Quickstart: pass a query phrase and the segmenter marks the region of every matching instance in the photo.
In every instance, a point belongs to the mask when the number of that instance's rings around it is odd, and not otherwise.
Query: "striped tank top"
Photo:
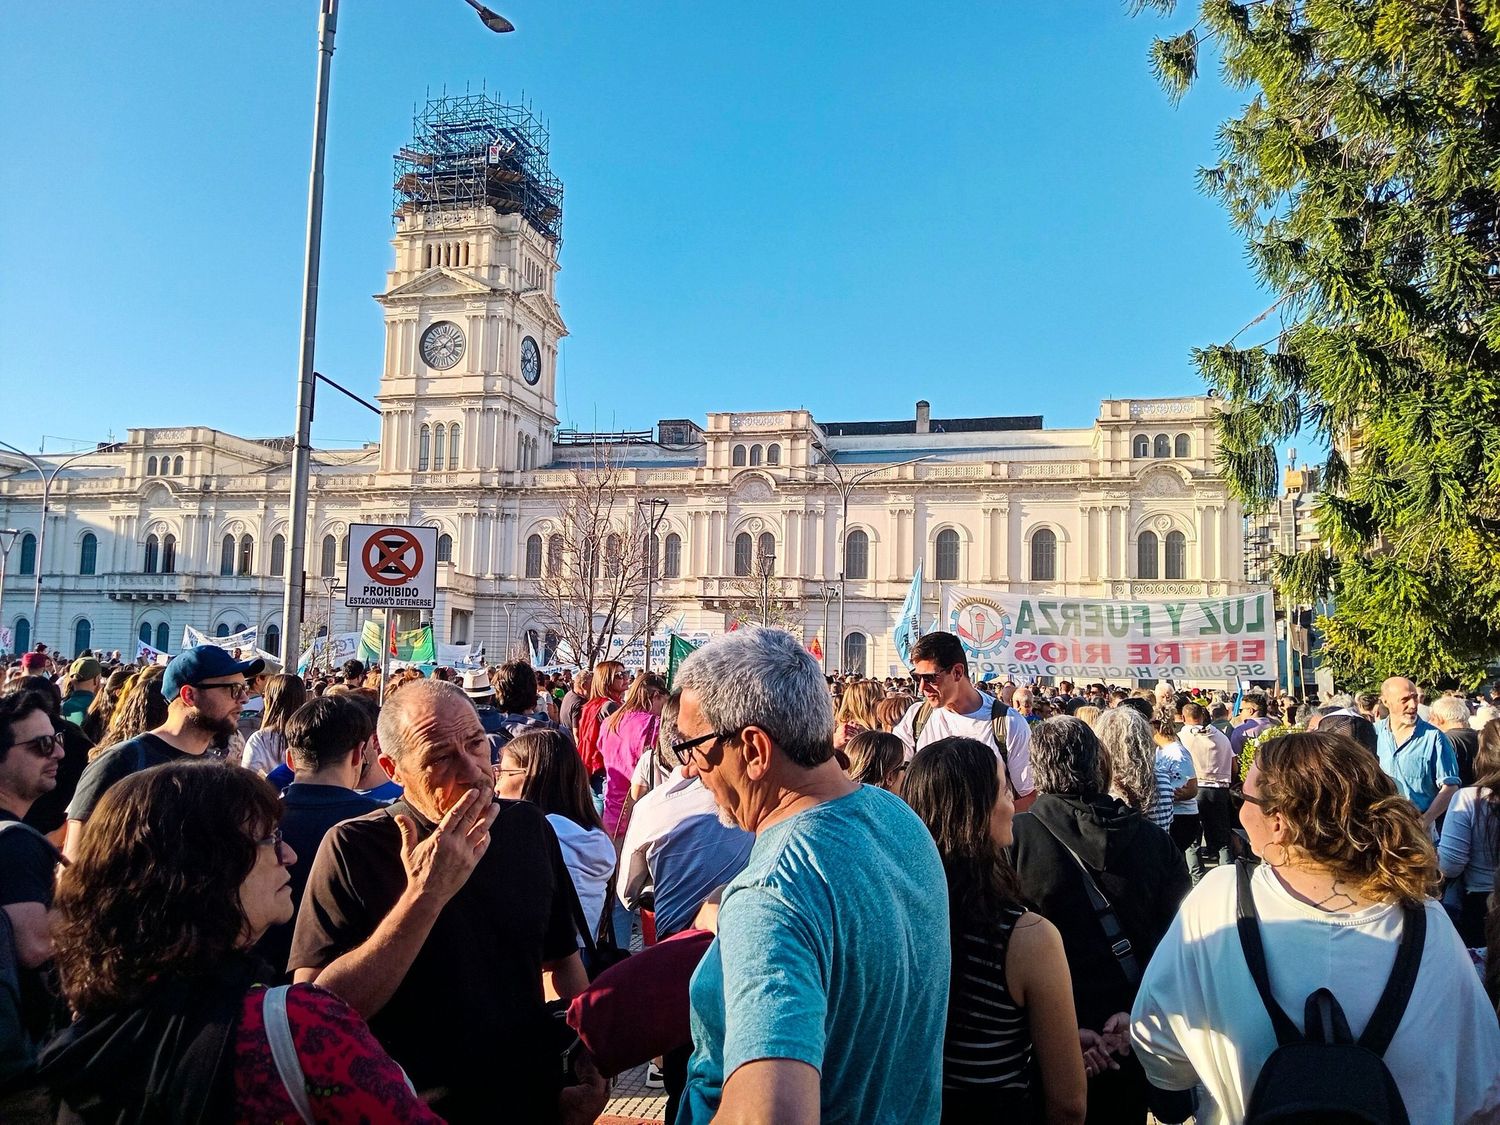
[[[1014,907],[1006,910],[995,926],[982,933],[970,928],[954,938],[948,1020],[943,1045],[943,1122],[995,1121],[1000,1111],[1028,1110],[1031,1104],[1033,1044],[1027,1014],[1012,998],[1005,980],[1005,962],[1012,931],[1025,911]]]

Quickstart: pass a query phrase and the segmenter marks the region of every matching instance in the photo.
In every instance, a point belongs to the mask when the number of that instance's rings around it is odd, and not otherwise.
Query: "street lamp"
[[[645,554],[645,562],[647,569],[646,596],[646,624],[644,669],[648,674],[651,670],[653,632],[652,611],[653,591],[658,565],[657,535],[660,524],[664,519],[670,503],[665,498],[653,498],[648,500],[638,500],[637,505],[642,517],[646,522],[647,540]]]
[[[515,658],[513,647],[513,616],[516,605],[516,599],[508,598],[503,601],[507,615],[507,632],[505,656],[505,661],[509,662]]]
[[[56,463],[49,473],[37,459],[30,454],[8,443],[0,441],[0,446],[26,459],[38,474],[43,483],[41,513],[35,564],[35,579],[31,625],[32,640],[40,639],[39,610],[44,573],[45,549],[51,488],[61,471],[78,459],[102,452],[116,452],[120,447],[120,443],[100,443],[93,448],[78,452]]]
[[[3,608],[6,568],[10,551],[21,532],[17,529],[0,529],[0,629],[4,629],[4,621]],[[12,636],[11,645],[15,642]]]
[[[829,615],[831,602],[840,596],[839,588],[828,586],[822,588],[822,598],[824,605],[823,634],[823,670],[825,677],[828,673],[829,629]]]
[[[774,569],[776,558],[774,551],[769,551],[761,556],[761,614],[763,627],[770,627],[770,582]]]
[[[291,507],[287,566],[283,605],[283,651],[289,636],[295,640],[300,634],[305,586],[304,573],[311,458],[311,431],[316,381],[314,362],[320,260],[329,85],[339,0],[320,0],[313,145],[310,177],[294,447],[292,455]],[[474,0],[465,0],[491,32],[503,33],[515,30],[510,22]]]
[[[334,576],[323,576],[321,580],[325,586],[326,598],[325,621],[325,663],[329,672],[332,673],[333,665],[332,603],[334,594],[340,588],[341,584],[338,578]]]

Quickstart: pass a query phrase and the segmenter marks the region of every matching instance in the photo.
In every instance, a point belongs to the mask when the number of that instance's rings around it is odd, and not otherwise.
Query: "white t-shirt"
[[[1228,866],[1210,871],[1186,899],[1146,969],[1131,1015],[1133,1044],[1149,1079],[1164,1089],[1185,1089],[1200,1082],[1211,1100],[1197,1112],[1200,1125],[1242,1121],[1257,1077],[1276,1045],[1275,1034],[1243,955],[1236,926],[1236,869]],[[1500,1120],[1500,1028],[1467,952],[1438,901],[1426,902],[1426,937],[1416,985],[1384,1060],[1400,1090],[1412,1125],[1449,1125]],[[1273,996],[1295,1025],[1302,1027],[1307,995],[1324,986],[1333,991],[1356,1037],[1364,1031],[1392,969],[1402,928],[1402,911],[1397,905],[1376,905],[1351,914],[1328,914],[1294,898],[1264,864],[1255,870],[1252,885]]]
[[[597,933],[602,912],[609,878],[616,865],[614,846],[607,833],[601,828],[584,828],[561,814],[547,814],[547,819],[556,833],[564,861],[569,871],[585,917]],[[584,944],[580,936],[580,948]]]
[[[241,765],[258,773],[263,777],[280,765],[284,764],[287,745],[285,737],[279,733],[257,730],[245,741],[241,759]]]
[[[1164,746],[1157,746],[1157,771],[1172,780],[1174,790],[1182,787],[1189,781],[1197,778],[1191,756],[1178,740]],[[1174,815],[1196,815],[1199,810],[1197,797],[1187,800],[1174,802],[1173,809]]]
[[[923,726],[919,742],[913,735],[916,715],[923,705],[919,702],[911,706],[892,731],[906,745],[908,761],[921,747],[950,736],[962,736],[983,742],[998,754],[991,715],[995,699],[981,692],[979,708],[968,714],[960,715],[943,708],[934,708]],[[1030,795],[1034,790],[1030,754],[1031,734],[1029,724],[1013,707],[1006,714],[1006,751],[1007,769],[1015,795],[1019,797]]]

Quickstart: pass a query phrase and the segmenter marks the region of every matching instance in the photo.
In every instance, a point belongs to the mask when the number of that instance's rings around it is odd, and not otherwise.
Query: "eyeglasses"
[[[1262,799],[1246,793],[1242,790],[1234,793],[1235,799],[1243,803],[1249,803],[1261,808],[1267,808],[1268,802]]]
[[[247,698],[251,691],[250,685],[243,683],[231,683],[219,682],[188,685],[197,690],[220,689],[228,691],[233,699],[238,700]]]
[[[937,684],[936,683],[947,674],[947,670],[929,673],[912,673],[912,679],[918,687]]]
[[[49,735],[45,735],[13,744],[18,748],[26,749],[35,756],[44,759],[50,758],[65,746],[65,735],[61,731]]]
[[[701,746],[726,739],[737,737],[742,731],[737,730],[732,732],[712,732],[692,739],[673,742],[670,747],[679,764],[684,767],[689,764],[696,749]]]
[[[283,839],[283,834],[278,825],[269,836],[256,841],[257,847],[265,847],[269,846],[274,848],[277,861],[281,866],[290,866],[290,861],[287,857]],[[226,686],[224,685],[211,685],[215,686]]]

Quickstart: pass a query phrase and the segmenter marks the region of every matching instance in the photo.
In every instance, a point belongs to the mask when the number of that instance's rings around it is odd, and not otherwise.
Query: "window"
[[[165,574],[175,573],[176,540],[174,535],[168,533],[163,537],[162,548],[161,572]]]
[[[264,629],[265,650],[274,655],[280,656],[280,627],[275,624],[270,624]]]
[[[273,536],[271,544],[269,574],[274,577],[284,577],[285,565],[285,537],[280,534]],[[269,648],[268,651],[275,651]]]
[[[780,465],[781,461],[781,448],[779,444],[773,443],[768,447],[766,455],[766,464],[773,466]]]
[[[95,575],[97,564],[97,537],[91,533],[85,533],[80,542],[80,554],[79,571],[80,575]]]
[[[247,576],[253,574],[253,553],[254,547],[252,535],[244,534],[239,541],[236,573],[241,576]]]
[[[444,468],[446,461],[446,426],[440,423],[435,428],[434,461],[434,469],[441,472]]]
[[[235,571],[235,541],[233,536],[226,534],[221,541],[221,553],[219,575],[224,576],[232,576]]]
[[[1153,456],[1156,458],[1166,458],[1171,456],[1171,442],[1167,435],[1161,434],[1154,437]]]
[[[526,541],[525,555],[524,576],[528,578],[540,578],[542,573],[542,540],[540,534],[532,534]]]
[[[215,630],[215,636],[219,638],[229,637],[230,633],[230,626],[226,623],[220,623]]]
[[[149,645],[153,645],[153,638],[152,627],[149,622],[143,622],[140,627],[138,634],[139,640],[143,643]]]
[[[955,581],[959,578],[960,538],[956,531],[950,528],[939,532],[935,545],[935,577],[937,581]]]
[[[867,639],[864,634],[856,632],[848,635],[845,640],[842,670],[845,674],[853,674],[864,675],[866,670],[867,648]]]
[[[1047,582],[1056,581],[1057,565],[1057,542],[1055,534],[1050,529],[1042,528],[1033,535],[1030,545],[1030,581]]]
[[[173,475],[178,476],[182,475],[184,470],[184,460],[181,456],[177,456],[174,460]]]
[[[869,575],[869,543],[868,536],[863,530],[854,530],[847,535],[845,546],[845,558],[844,577],[851,579],[867,579]]]
[[[1133,445],[1133,456],[1137,458],[1144,458],[1149,456],[1151,447],[1150,439],[1144,435],[1139,435],[1134,438]]]
[[[431,430],[428,425],[424,424],[420,427],[419,434],[417,471],[424,472],[428,470],[430,461],[431,445]]]
[[[561,574],[563,563],[563,542],[561,534],[552,534],[548,540],[547,563],[547,575],[554,577]]]
[[[24,575],[34,575],[36,571],[37,559],[37,541],[35,536],[28,532],[21,538],[20,549],[19,574]]]
[[[340,564],[347,564],[349,557],[349,547],[350,541],[349,534],[346,532],[340,541],[339,552],[339,560]]]
[[[753,543],[751,535],[747,532],[742,532],[736,536],[734,543],[734,575],[739,576],[747,576],[751,575]]]
[[[681,574],[682,539],[676,532],[668,534],[665,541],[665,548],[663,564],[663,576],[667,578],[678,578]]]
[[[238,621],[232,627],[232,633],[237,634],[247,631],[249,627],[244,621]]]
[[[459,469],[460,451],[460,426],[456,423],[450,426],[449,435],[449,447],[448,470],[455,471]]]
[[[451,535],[444,534],[439,536],[437,543],[437,562],[442,563],[452,563],[453,539]]]
[[[776,540],[770,532],[764,532],[759,537],[756,550],[758,568],[764,573],[775,573]]]
[[[73,651],[75,658],[87,650],[91,648],[91,641],[92,625],[88,618],[81,618],[75,625],[73,639]]]
[[[1177,435],[1174,442],[1174,454],[1176,458],[1185,459],[1190,456],[1191,444],[1190,436],[1185,433]]]
[[[605,540],[604,549],[604,572],[606,578],[616,578],[620,576],[622,568],[622,545],[620,537],[611,533]]]
[[[320,572],[321,576],[334,576],[336,572],[336,562],[337,542],[332,534],[324,536],[321,546]]]
[[[741,467],[746,465],[746,447],[742,445],[737,445],[733,447],[732,456],[732,465],[736,467]]]
[[[1164,577],[1168,579],[1186,579],[1186,540],[1184,534],[1178,530],[1167,533],[1165,544],[1165,568]]]
[[[168,652],[170,645],[170,631],[169,624],[164,621],[158,624],[156,630],[154,647],[163,652]]]
[[[22,654],[31,650],[31,627],[28,617],[17,617],[13,631],[13,646],[15,652]]]
[[[158,460],[154,455],[148,459],[147,468],[147,475],[156,475],[158,471]]]
[[[143,564],[143,573],[154,574],[158,572],[160,544],[157,536],[153,533],[148,535],[145,542]]]
[[[1140,533],[1138,538],[1137,561],[1137,577],[1143,579],[1156,579],[1158,575],[1158,539],[1154,532],[1148,530]]]
[[[449,643],[454,644],[465,644],[469,643],[469,637],[472,613],[466,610],[455,609],[451,611]]]
[[[762,448],[759,444],[751,445],[749,453],[749,466],[759,466],[762,462]]]

